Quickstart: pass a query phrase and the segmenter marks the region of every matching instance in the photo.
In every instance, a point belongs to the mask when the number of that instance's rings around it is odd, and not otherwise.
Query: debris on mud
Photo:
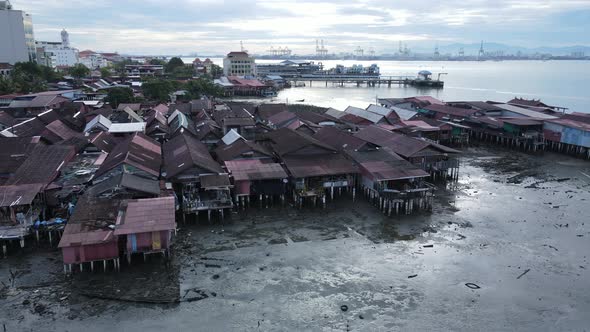
[[[467,283],[464,285],[471,289],[479,289],[482,288],[478,285],[474,283]]]
[[[409,274],[408,279],[417,277],[419,275],[415,274],[412,274],[414,275],[410,275]]]
[[[348,311],[348,306],[346,305],[341,305],[340,309],[342,309],[340,310],[344,312]]]
[[[528,273],[531,269],[527,269],[516,278],[519,279]]]

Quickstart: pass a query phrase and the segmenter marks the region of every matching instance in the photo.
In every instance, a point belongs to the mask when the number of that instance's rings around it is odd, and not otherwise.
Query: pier
[[[385,85],[389,87],[396,85],[413,86],[435,88],[444,88],[444,81],[438,80],[424,80],[418,79],[414,76],[371,76],[363,75],[359,76],[343,75],[326,75],[322,76],[318,75],[311,77],[296,77],[286,78],[287,81],[295,85],[299,82],[309,82],[309,87],[313,86],[313,82],[324,82],[326,87],[331,83],[334,85],[356,84],[358,86],[365,85],[371,87]]]

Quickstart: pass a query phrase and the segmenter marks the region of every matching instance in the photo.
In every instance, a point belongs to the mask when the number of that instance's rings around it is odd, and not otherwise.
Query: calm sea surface
[[[343,87],[328,85],[322,82],[316,82],[310,87],[308,81],[306,87],[294,88],[282,90],[272,102],[285,102],[294,103],[302,101],[306,104],[343,109],[349,105],[364,107],[375,102],[376,98],[417,96],[415,95],[429,95],[445,101],[472,100],[491,100],[504,102],[516,97],[532,98],[539,99],[548,104],[566,107],[573,111],[590,113],[590,61],[503,61],[465,62],[391,61],[373,61],[338,60],[323,62],[325,68],[331,68],[338,64],[349,66],[357,63],[366,66],[377,62],[384,76],[415,76],[419,70],[429,70],[437,77],[438,73],[448,73],[441,77],[445,82],[445,89],[420,89],[395,85],[390,88],[386,86],[376,87],[357,86],[353,84]],[[222,58],[211,58],[217,64],[222,65]],[[264,60],[257,60],[258,63],[271,63],[280,61]],[[186,62],[190,62],[194,59],[182,58]]]

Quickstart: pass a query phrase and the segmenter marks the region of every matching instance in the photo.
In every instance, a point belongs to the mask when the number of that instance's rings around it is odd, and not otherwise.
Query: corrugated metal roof
[[[136,133],[118,144],[108,156],[96,173],[96,178],[116,167],[123,164],[129,164],[150,174],[156,177],[160,176],[161,156],[161,149],[160,144],[144,134],[140,133]]]
[[[378,150],[364,151],[347,151],[346,153],[359,164],[362,169],[371,174],[371,175],[375,181],[382,181],[408,179],[414,178],[429,177],[428,173],[405,160],[387,148],[383,148]]]
[[[287,154],[295,152],[306,147],[314,146],[318,148],[323,149],[328,153],[335,150],[334,148],[317,140],[310,136],[300,132],[287,128],[282,128],[266,134],[266,137],[272,141],[271,145],[274,151],[281,156]]]
[[[141,132],[141,133],[145,132],[146,124],[145,122],[134,122],[132,123],[112,123],[109,129],[110,134],[111,133],[130,133]]]
[[[539,126],[543,124],[544,123],[540,120],[536,120],[528,118],[501,118],[501,120],[505,123],[507,123],[519,126]]]
[[[344,111],[345,113],[352,114],[370,121],[373,123],[377,123],[383,119],[384,117],[383,115],[377,114],[357,107],[349,106]]]
[[[229,145],[224,145],[220,146],[214,150],[215,156],[216,154],[218,160],[225,161],[242,158],[244,157],[244,154],[251,153],[255,152],[263,155],[268,157],[272,157],[272,152],[267,149],[259,144],[252,141],[249,141],[242,139],[236,141]]]
[[[385,107],[373,104],[370,104],[366,109],[367,111],[378,114],[385,117],[388,117],[392,111],[392,110]]]
[[[327,154],[308,156],[286,156],[282,158],[288,170],[294,178],[303,178],[319,176],[341,175],[348,174],[358,173],[358,169],[354,163],[338,153],[331,154]]]
[[[316,132],[313,136],[317,140],[327,144],[338,150],[345,149],[358,149],[368,144],[367,142],[363,140],[352,135],[352,134],[333,127],[323,127]]]
[[[32,203],[37,194],[41,192],[46,185],[42,183],[30,183],[28,184],[18,184],[12,185],[0,186],[0,207],[6,207],[23,205],[27,205]]]
[[[285,171],[281,165],[277,163],[263,163],[261,160],[256,159],[252,160],[246,160],[226,161],[225,164],[235,181],[243,181],[247,180],[251,181],[260,180],[285,179],[288,177]]]
[[[222,173],[223,171],[220,165],[214,161],[205,145],[189,133],[185,132],[174,137],[163,145],[164,159],[164,164],[167,178],[171,178],[183,172],[192,168],[200,168],[212,173]]]
[[[86,124],[84,131],[84,132],[88,132],[96,128],[103,130],[108,131],[112,124],[112,122],[104,116],[101,114],[99,114]]]
[[[459,151],[437,144],[423,140],[388,131],[375,126],[372,126],[361,129],[359,132],[355,133],[355,136],[364,140],[380,146],[388,147],[394,152],[406,158],[414,157],[422,150],[429,148],[434,151],[438,151],[439,154],[454,153],[459,153]]]
[[[329,108],[324,114],[335,118],[338,119],[343,116],[345,115],[345,113],[339,110],[333,108]]]
[[[589,132],[590,130],[590,123],[585,123],[580,121],[572,120],[574,119],[561,118],[563,119],[546,120],[546,122],[558,124],[567,127],[574,128],[580,130]]]
[[[60,120],[55,120],[46,126],[46,128],[54,134],[58,136],[63,140],[67,140],[73,138],[83,136],[79,133],[75,131],[66,125]]]
[[[390,106],[391,110],[395,111],[399,118],[403,120],[408,120],[415,116],[418,112],[402,108],[394,106]]]
[[[114,235],[120,235],[144,233],[170,230],[171,231],[176,230],[175,213],[175,206],[174,197],[161,197],[159,198],[141,199],[128,201],[126,210],[120,221],[116,226]]]
[[[225,145],[230,145],[240,139],[244,139],[243,138],[235,129],[231,129],[226,135],[222,137],[222,140]]]
[[[525,108],[507,104],[495,104],[496,107],[500,108],[509,112],[516,113],[526,117],[530,117],[539,119],[543,119],[547,120],[552,119],[557,119],[557,117],[550,115],[530,110]]]
[[[37,145],[31,154],[21,165],[11,177],[7,180],[6,184],[20,184],[41,183],[48,184],[54,180],[65,163],[72,159],[75,155],[75,151],[72,146],[56,145],[45,146]]]
[[[154,195],[160,195],[160,186],[158,180],[147,179],[127,173],[121,173],[116,176],[111,177],[91,187],[89,190],[92,194],[97,196],[109,191],[116,191],[120,188],[125,188],[149,194]]]

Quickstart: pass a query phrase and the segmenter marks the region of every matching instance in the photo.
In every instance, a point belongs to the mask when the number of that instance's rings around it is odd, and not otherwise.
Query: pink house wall
[[[137,247],[135,252],[145,252],[152,251],[152,235],[151,231],[146,233],[142,233],[134,234],[136,238],[136,245]],[[170,242],[171,238],[171,231],[167,230],[163,231],[160,231],[160,241],[162,249],[169,249]],[[131,238],[132,234],[128,234],[126,240],[127,252],[133,252],[133,244]]]
[[[94,261],[111,259],[120,257],[119,256],[118,248],[116,240],[108,243],[79,246],[66,247],[62,248],[63,260],[64,264],[73,264]]]

